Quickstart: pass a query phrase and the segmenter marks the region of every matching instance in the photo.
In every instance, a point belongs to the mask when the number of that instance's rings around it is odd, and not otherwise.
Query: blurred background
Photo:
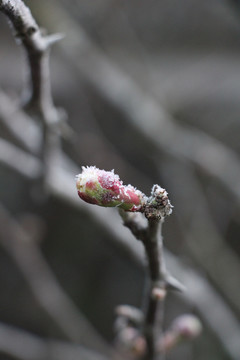
[[[62,141],[61,160],[50,165],[52,170],[46,194],[39,191],[38,180],[39,158],[36,153],[41,130],[36,120],[15,111],[15,105],[21,97],[28,69],[23,48],[17,46],[5,16],[0,13],[0,133],[0,195],[1,201],[0,224],[0,359],[35,359],[33,342],[39,339],[77,342],[98,351],[104,344],[95,331],[109,344],[113,341],[114,308],[121,303],[141,307],[145,276],[141,246],[121,224],[121,220],[113,209],[99,209],[82,203],[77,197],[74,178],[81,170],[81,166],[92,165],[108,170],[114,169],[126,184],[130,183],[149,195],[153,183],[157,183],[166,188],[174,208],[172,216],[166,220],[163,231],[167,264],[170,272],[187,286],[186,294],[170,293],[166,301],[165,328],[180,314],[189,312],[197,315],[203,323],[203,334],[192,343],[179,346],[167,356],[167,360],[240,359],[240,261],[240,181],[240,100],[240,7],[238,1],[218,0],[171,0],[120,0],[79,1],[75,0],[26,1],[39,25],[49,33],[59,32],[65,34],[64,39],[53,47],[50,60],[51,78],[54,103],[67,114],[68,134]],[[33,352],[21,353],[24,341]],[[48,358],[61,359],[56,354]],[[13,331],[5,338],[6,331]]]

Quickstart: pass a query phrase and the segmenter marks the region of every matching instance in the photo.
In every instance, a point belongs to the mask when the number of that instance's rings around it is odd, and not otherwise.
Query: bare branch
[[[75,342],[80,342],[88,346],[92,346],[106,354],[111,354],[110,348],[79,311],[70,299],[63,291],[41,254],[37,246],[14,219],[9,214],[3,207],[0,207],[0,238],[1,244],[8,253],[15,261],[28,284],[33,294],[41,307],[55,323],[61,332],[69,339]]]
[[[234,275],[240,273],[240,268],[239,259],[237,255],[226,243],[214,222],[212,216],[205,193],[198,178],[195,173],[193,168],[186,163],[177,163],[172,159],[167,159],[163,166],[163,170],[161,174],[169,185],[175,198],[176,204],[181,209],[181,215],[178,219],[179,223],[183,230],[186,242],[186,249],[196,261],[207,273],[212,282],[222,291],[230,304],[240,313],[240,292],[235,290],[239,287],[239,278]],[[174,174],[177,174],[178,182],[176,183]],[[179,193],[179,183],[183,184]],[[189,198],[195,201],[186,203]]]
[[[5,92],[0,91],[0,120],[6,130],[7,130],[8,136],[12,141],[15,144],[35,155],[38,154],[41,148],[42,137],[39,126],[26,114],[23,110],[19,109],[19,104],[4,93]]]
[[[0,0],[0,11],[6,14],[9,19],[10,20],[15,31],[15,38],[24,45],[27,55],[30,68],[31,81],[29,81],[29,90],[28,99],[25,100],[28,106],[35,107],[42,114],[44,119],[50,121],[54,121],[57,117],[55,107],[54,108],[51,92],[50,78],[49,71],[49,53],[50,45],[61,39],[61,35],[43,36],[39,28],[28,7],[24,4],[22,0]]]
[[[60,130],[58,124],[62,119],[61,113],[55,108],[52,97],[51,88],[49,64],[49,54],[51,45],[63,37],[59,34],[48,36],[43,36],[38,26],[29,9],[22,0],[15,0],[11,1],[5,0],[0,0],[0,11],[6,14],[16,32],[15,36],[23,45],[26,51],[27,56],[30,69],[30,78],[28,82],[28,90],[24,100],[25,108],[32,112],[35,118],[39,118],[43,128],[42,145],[40,153],[43,160],[44,168],[41,179],[43,185],[51,170],[51,164],[52,160],[58,157],[60,150]]]
[[[44,20],[45,24],[53,31],[58,31],[62,28],[70,41],[60,43],[59,46],[64,55],[80,75],[98,91],[106,100],[117,108],[121,113],[125,115],[126,120],[146,137],[151,140],[155,147],[157,152],[160,150],[171,154],[176,158],[180,157],[190,161],[210,175],[225,186],[228,191],[232,194],[240,201],[240,183],[235,180],[240,178],[240,169],[239,160],[236,153],[228,148],[220,142],[212,137],[196,129],[191,129],[177,124],[173,117],[160,106],[159,102],[152,97],[146,92],[112,61],[105,56],[90,39],[80,25],[73,20],[60,5],[53,0],[45,6],[46,2],[43,0],[37,4],[38,12]],[[54,11],[49,11],[49,7],[53,6]],[[98,69],[98,72],[93,72],[92,69]],[[52,17],[54,12],[54,22]],[[44,11],[47,7],[48,12]]]
[[[0,138],[0,162],[4,164],[5,166],[15,170],[16,172],[29,179],[35,180],[41,175],[43,170],[42,165],[39,159],[27,153],[3,139]]]
[[[166,281],[166,271],[163,253],[163,248],[161,232],[162,220],[148,220],[148,225],[146,225],[142,214],[137,214],[120,211],[120,214],[124,221],[124,225],[128,227],[136,237],[137,239],[141,240],[144,246],[148,260],[148,263],[150,274],[151,283],[145,320],[144,325],[144,332],[146,337],[147,349],[146,359],[154,359],[156,354],[156,340],[161,332],[163,312],[163,301],[165,297]]]
[[[51,340],[45,340],[27,332],[5,324],[0,322],[0,353],[14,358],[18,360],[64,360],[72,358],[76,359],[93,360],[107,360],[109,358],[89,350],[79,345]]]
[[[240,354],[239,348],[240,326],[238,321],[227,303],[222,300],[219,295],[209,283],[207,279],[194,270],[181,263],[181,261],[167,251],[165,251],[166,262],[172,270],[185,285],[188,290],[183,296],[195,306],[205,321],[213,331],[221,342],[226,350],[234,360],[239,360]],[[70,166],[67,162],[64,166],[54,165],[52,175],[48,180],[48,188],[52,195],[57,197],[69,204],[83,211],[96,221],[102,227],[111,234],[110,239],[119,247],[126,251],[128,254],[138,265],[143,266],[145,260],[143,248],[141,243],[134,240],[130,235],[128,230],[123,228],[119,220],[118,214],[108,209],[91,206],[79,201],[74,188],[74,180],[71,174],[77,174],[78,168],[74,168],[72,162]],[[9,167],[15,170],[15,160],[17,163],[19,153],[16,152],[14,159],[9,158],[7,161]],[[6,157],[5,153],[0,152],[1,156]],[[106,215],[110,221],[106,222]],[[24,176],[23,171],[20,175]],[[10,148],[13,146],[8,144]],[[221,317],[218,316],[221,312]],[[35,160],[39,161],[34,157]]]

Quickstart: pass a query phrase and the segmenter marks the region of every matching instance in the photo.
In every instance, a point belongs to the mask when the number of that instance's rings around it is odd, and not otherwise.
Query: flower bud
[[[189,314],[185,314],[176,318],[172,325],[172,330],[176,333],[183,339],[192,339],[196,337],[201,333],[202,327],[200,320],[195,316]]]
[[[170,329],[163,335],[158,343],[158,348],[159,352],[167,352],[169,351],[184,341],[190,341],[194,339],[199,336],[202,330],[202,326],[200,320],[196,316],[189,314],[185,314],[176,318],[172,324]]]
[[[94,204],[105,207],[119,207],[127,211],[143,211],[143,208],[146,201],[146,196],[140,191],[130,185],[124,185],[117,174],[114,174],[114,170],[110,171],[101,170],[93,166],[88,167],[82,167],[82,173],[77,176],[77,180],[76,184],[78,192],[79,197],[87,203]]]

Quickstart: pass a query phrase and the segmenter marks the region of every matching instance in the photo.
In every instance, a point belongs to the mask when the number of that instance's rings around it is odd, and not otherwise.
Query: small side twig
[[[47,314],[57,327],[60,333],[67,339],[73,342],[80,342],[85,345],[91,347],[94,343],[94,348],[101,351],[104,354],[112,355],[112,350],[109,346],[96,331],[63,290],[43,257],[38,246],[31,237],[22,227],[9,213],[0,203],[0,244],[15,262],[34,296],[42,310]]]
[[[68,342],[60,341],[49,339],[47,340],[21,329],[0,322],[0,354],[19,360],[59,360],[72,359],[97,360],[109,360],[112,358],[105,355],[101,355],[97,352],[86,348],[83,346]]]

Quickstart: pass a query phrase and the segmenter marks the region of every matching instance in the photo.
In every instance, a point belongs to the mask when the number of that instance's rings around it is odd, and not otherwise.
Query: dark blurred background
[[[53,95],[56,106],[65,110],[73,134],[62,142],[64,156],[68,159],[61,168],[70,181],[59,184],[59,192],[48,190],[48,198],[38,194],[35,182],[0,160],[0,195],[3,206],[30,236],[30,247],[23,243],[23,265],[19,259],[19,251],[9,247],[7,230],[1,233],[0,260],[0,321],[47,339],[69,339],[81,343],[81,337],[70,336],[64,322],[72,324],[69,317],[80,311],[109,343],[113,340],[114,307],[124,303],[141,307],[145,273],[138,256],[134,256],[134,238],[121,224],[121,218],[112,218],[113,209],[101,209],[94,214],[77,199],[74,178],[83,165],[93,165],[108,170],[114,169],[125,183],[130,183],[149,195],[152,184],[158,183],[167,189],[174,208],[173,214],[164,225],[164,237],[169,270],[187,286],[186,294],[169,293],[166,304],[165,328],[180,314],[187,312],[196,314],[203,323],[203,334],[192,343],[182,345],[168,355],[167,360],[240,359],[239,335],[240,297],[240,228],[239,141],[240,121],[240,8],[237,1],[157,0],[41,1],[26,1],[40,26],[50,33],[61,32],[66,37],[52,49],[50,65]],[[0,13],[0,90],[14,101],[21,97],[27,71],[24,50],[16,44],[6,18]],[[45,277],[41,275],[41,266],[52,275],[71,303],[70,310],[62,318],[62,327],[57,323],[55,315],[49,314],[39,296],[40,290],[48,292],[54,308],[62,310],[56,294],[51,297],[51,287],[43,285]],[[6,103],[2,97],[0,103],[0,123],[1,138],[12,144],[16,144],[3,123]],[[15,118],[17,132],[23,132],[34,142],[39,141],[30,130]],[[11,359],[0,347],[1,359]],[[1,228],[6,228],[6,221],[1,217]],[[64,193],[70,192],[70,198],[61,195],[61,187]],[[36,276],[31,281],[31,268]],[[122,244],[121,239],[126,239],[127,244]],[[53,177],[52,182],[61,180]]]

